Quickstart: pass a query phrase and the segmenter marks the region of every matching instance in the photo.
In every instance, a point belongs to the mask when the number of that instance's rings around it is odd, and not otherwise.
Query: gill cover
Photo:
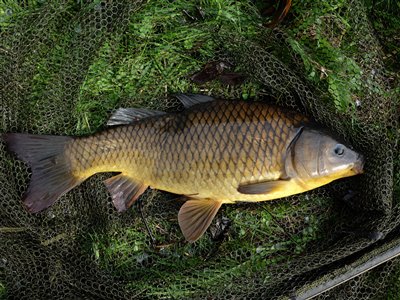
[[[362,172],[363,159],[362,156],[329,136],[317,130],[306,128],[300,128],[293,139],[290,143],[287,149],[287,154],[285,158],[285,169],[286,175],[290,178],[297,178],[304,182],[310,179],[328,177],[332,180],[357,174]]]

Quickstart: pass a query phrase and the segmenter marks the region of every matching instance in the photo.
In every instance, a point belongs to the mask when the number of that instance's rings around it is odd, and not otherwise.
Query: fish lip
[[[360,174],[364,173],[364,166],[365,160],[363,156],[364,155],[359,154],[356,161],[353,166],[353,170],[356,174]]]

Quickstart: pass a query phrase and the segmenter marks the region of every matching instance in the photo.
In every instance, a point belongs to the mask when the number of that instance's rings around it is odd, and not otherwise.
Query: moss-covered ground
[[[111,228],[106,232],[88,234],[86,250],[100,267],[132,281],[127,285],[148,295],[162,298],[189,297],[198,291],[229,283],[232,279],[262,270],[267,266],[302,254],[309,243],[323,237],[322,232],[334,216],[332,199],[326,197],[299,196],[295,199],[250,205],[246,204],[227,206],[222,210],[206,235],[194,244],[184,243],[175,218],[162,219],[160,214],[146,215],[147,222],[156,242],[153,246],[149,243],[149,236],[136,212],[131,212],[137,221],[129,228]],[[71,111],[74,127],[71,131],[78,135],[94,133],[103,127],[112,109],[126,105],[165,110],[173,109],[169,96],[178,92],[206,93],[227,98],[258,98],[262,87],[251,79],[236,87],[224,85],[217,80],[198,86],[189,79],[207,63],[221,57],[221,45],[213,38],[217,29],[255,41],[260,34],[265,17],[261,17],[259,12],[268,1],[204,0],[198,1],[176,0],[172,1],[150,1],[131,17],[126,32],[113,35],[101,45],[84,78]],[[291,49],[303,62],[305,76],[310,83],[328,92],[339,112],[354,109],[356,102],[364,93],[361,67],[352,57],[357,48],[350,41],[355,29],[350,26],[351,13],[342,13],[349,0],[311,1],[294,1],[292,9],[283,24]],[[374,28],[385,40],[388,64],[394,70],[398,70],[400,22],[395,12],[400,10],[396,1],[366,1],[368,10],[376,6]],[[66,55],[62,43],[68,43],[68,37],[54,31],[55,46],[44,61],[36,61],[36,74],[32,82],[32,93],[27,102],[34,106],[41,98],[58,62]],[[41,5],[41,1],[20,1],[2,0],[0,4],[0,28],[6,29]],[[167,197],[160,192],[155,192],[157,205],[162,206]],[[86,5],[80,1],[72,1],[70,9]],[[327,25],[335,34],[329,37],[324,34]],[[6,287],[0,284],[0,299]],[[400,181],[397,174],[395,180],[399,192]],[[219,223],[230,223],[219,231]],[[232,71],[241,72],[240,68],[233,67]]]

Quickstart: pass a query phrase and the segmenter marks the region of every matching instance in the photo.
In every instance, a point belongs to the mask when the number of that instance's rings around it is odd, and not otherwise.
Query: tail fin
[[[38,212],[50,206],[61,196],[77,185],[82,181],[80,178],[75,178],[71,172],[70,164],[64,156],[65,145],[74,139],[72,137],[60,136],[38,135],[9,133],[2,136],[9,150],[17,154],[17,157],[25,161],[30,165],[32,173],[31,181],[29,187],[24,196],[24,204],[30,212]]]

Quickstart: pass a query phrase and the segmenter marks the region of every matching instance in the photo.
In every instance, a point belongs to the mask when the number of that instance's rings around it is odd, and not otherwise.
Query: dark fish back
[[[232,185],[243,180],[259,180],[267,174],[275,174],[281,170],[282,154],[288,140],[295,131],[295,127],[304,120],[298,115],[289,115],[275,107],[256,102],[230,101],[215,101],[209,103],[196,105],[181,114],[165,117],[166,123],[158,136],[158,157],[155,170],[155,180],[159,183],[167,181],[171,184],[173,179],[177,184],[187,184],[195,182],[198,186],[202,181],[205,185],[222,180],[230,180]]]

